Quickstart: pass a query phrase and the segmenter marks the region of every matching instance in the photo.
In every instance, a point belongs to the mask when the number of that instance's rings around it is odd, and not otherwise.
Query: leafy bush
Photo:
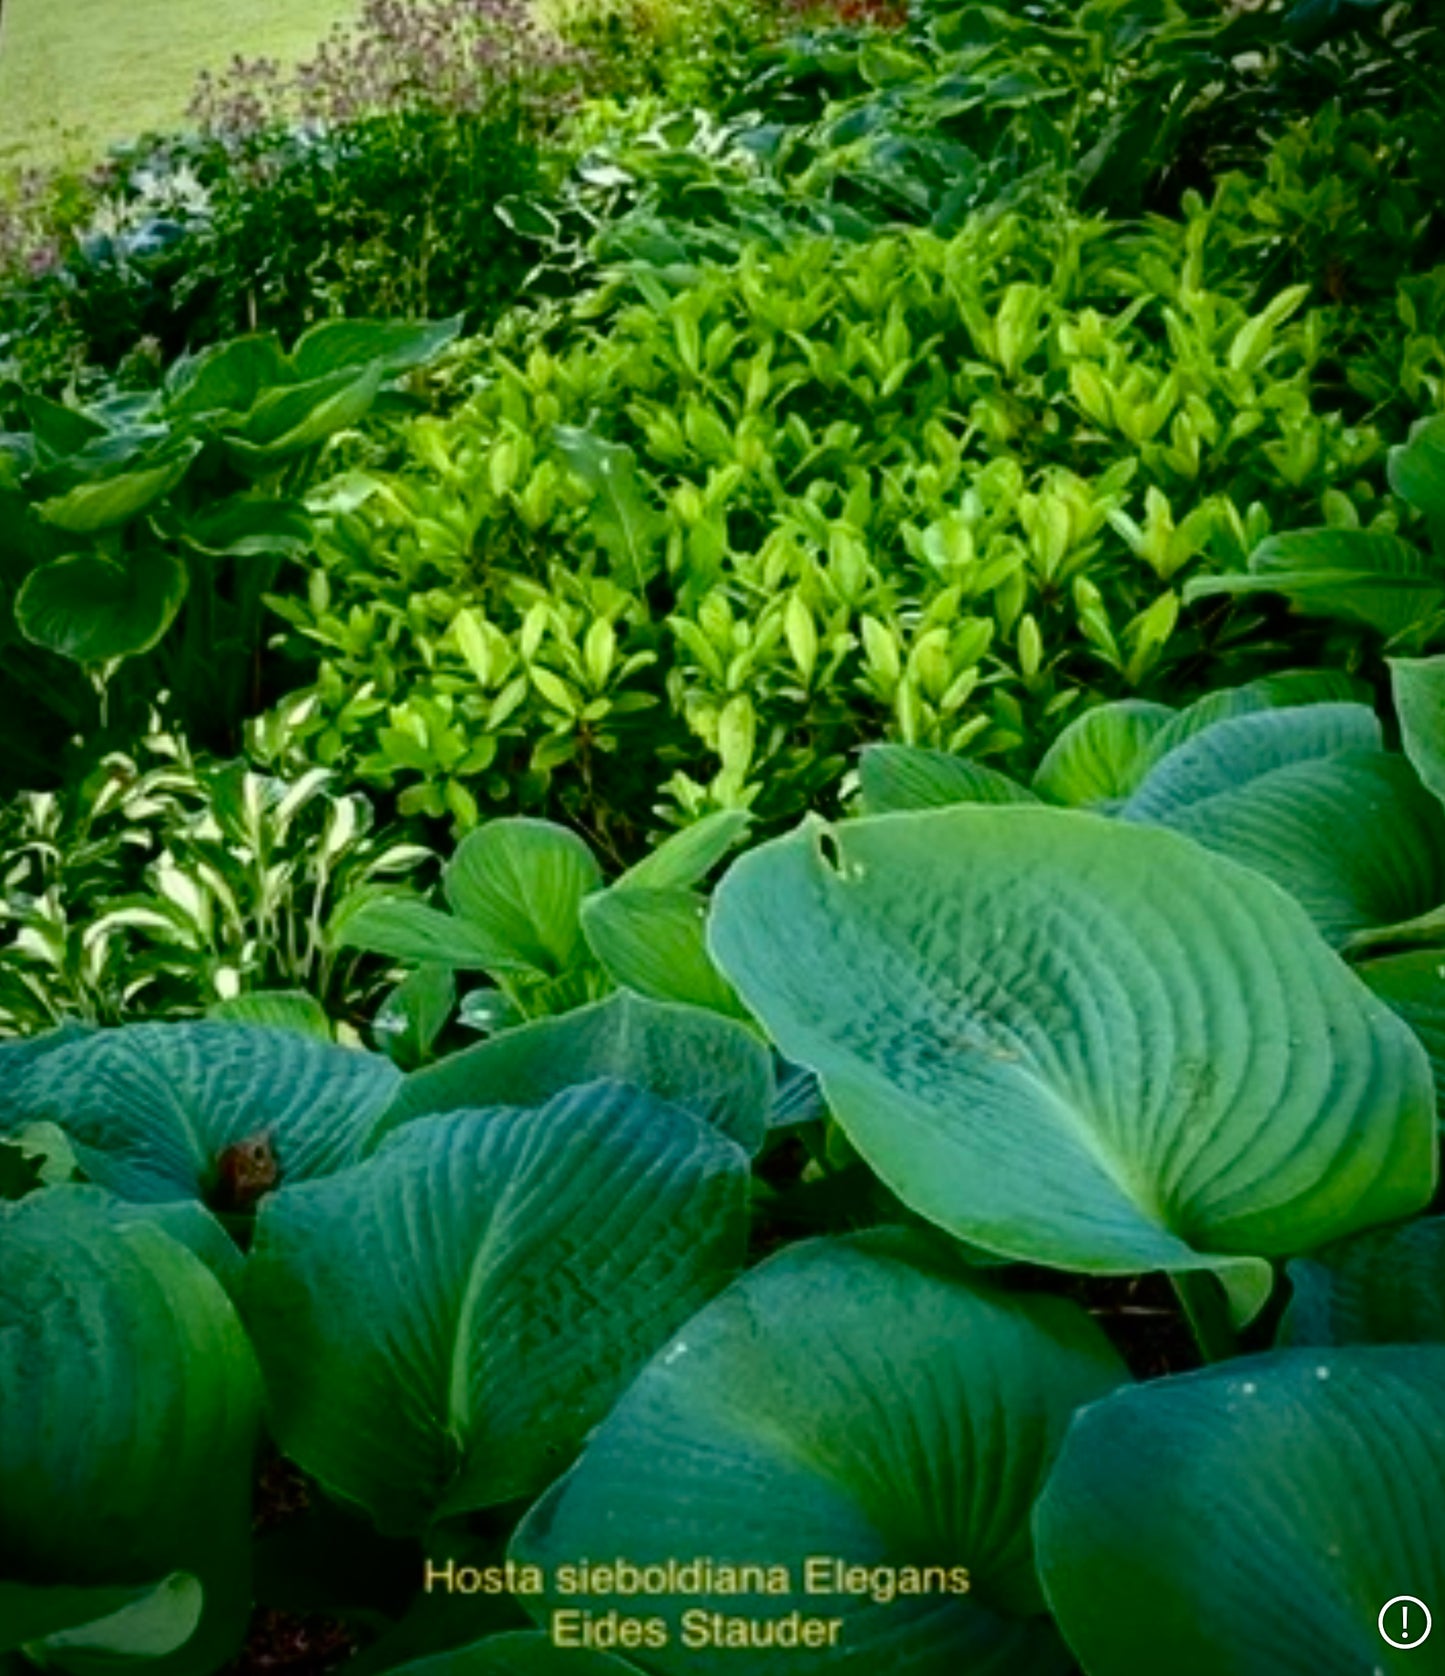
[[[1105,222],[1009,215],[976,220],[951,240],[900,233],[855,248],[819,238],[700,271],[679,291],[648,281],[646,301],[617,308],[600,337],[479,358],[476,396],[453,420],[419,419],[404,432],[404,457],[354,472],[334,486],[307,599],[273,602],[294,627],[291,649],[322,648],[310,747],[316,759],[399,793],[400,808],[471,826],[488,804],[560,812],[585,827],[605,852],[629,860],[659,790],[684,818],[715,806],[748,806],[769,820],[801,810],[838,781],[853,747],[889,726],[903,739],[1020,763],[1033,760],[1089,689],[1124,695],[1168,679],[1207,684],[1216,666],[1251,675],[1271,651],[1241,623],[1180,619],[1178,585],[1186,573],[1236,564],[1269,530],[1319,517],[1373,519],[1382,438],[1349,420],[1315,375],[1330,353],[1336,317],[1293,289],[1251,311],[1227,278],[1214,279],[1216,217],[1196,203],[1189,226],[1125,238]]]
[[[22,690],[46,703],[73,736],[145,715],[160,688],[186,731],[208,744],[231,745],[242,718],[264,702],[258,663],[261,600],[285,554],[305,551],[313,531],[299,494],[329,438],[360,421],[398,377],[434,358],[456,334],[459,323],[325,322],[302,336],[288,356],[271,333],[236,339],[175,363],[155,395],[112,396],[84,407],[31,395],[20,400],[27,428],[0,434],[0,644],[20,647],[20,668],[0,681],[0,693]],[[18,697],[4,727],[10,761],[0,767],[0,783],[44,784],[54,771],[46,739]],[[122,683],[113,679],[121,664],[144,657]],[[93,694],[67,665],[81,666],[93,680]],[[49,691],[44,677],[58,664],[61,672]]]
[[[98,365],[147,385],[170,359],[240,333],[268,329],[289,338],[330,315],[466,315],[478,326],[510,306],[535,253],[493,213],[497,199],[538,189],[544,176],[544,137],[568,106],[579,61],[536,25],[519,0],[366,0],[356,21],[338,27],[312,58],[286,73],[273,60],[237,61],[221,77],[202,76],[192,105],[196,130],[121,147],[85,184],[79,201],[52,206],[36,228],[37,207],[11,215],[10,258],[0,235],[1,356],[8,350],[25,382],[47,388]]]

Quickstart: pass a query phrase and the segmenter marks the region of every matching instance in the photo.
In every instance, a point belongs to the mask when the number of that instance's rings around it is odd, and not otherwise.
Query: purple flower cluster
[[[237,143],[277,128],[333,130],[364,118],[424,111],[456,116],[499,113],[504,108],[541,120],[567,102],[567,72],[577,69],[580,55],[537,27],[524,0],[365,0],[357,23],[337,25],[312,56],[288,73],[275,59],[235,59],[221,75],[203,74],[198,81],[189,114],[207,136]]]
[[[0,199],[0,276],[43,276],[61,261],[61,230],[58,225],[54,175],[49,171],[28,167],[21,171],[8,183],[6,192]]]

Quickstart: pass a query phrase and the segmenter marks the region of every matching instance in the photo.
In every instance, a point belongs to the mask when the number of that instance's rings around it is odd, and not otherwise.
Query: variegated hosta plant
[[[0,1035],[32,1032],[73,1017],[102,1025],[140,1018],[195,1016],[258,990],[306,991],[312,1018],[355,1022],[369,1015],[389,976],[384,963],[329,948],[324,929],[339,900],[418,876],[430,852],[373,831],[374,813],[365,796],[341,793],[322,769],[288,780],[238,761],[221,763],[194,757],[183,738],[154,729],[132,756],[112,755],[74,792],[22,795],[0,817]]]

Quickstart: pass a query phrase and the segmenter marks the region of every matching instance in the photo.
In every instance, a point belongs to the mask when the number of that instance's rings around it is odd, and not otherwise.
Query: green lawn
[[[336,20],[355,14],[356,0],[0,0],[0,170],[19,163],[48,162],[93,152],[149,128],[173,126],[182,120],[196,73],[203,68],[221,69],[234,54],[295,59],[306,55]]]

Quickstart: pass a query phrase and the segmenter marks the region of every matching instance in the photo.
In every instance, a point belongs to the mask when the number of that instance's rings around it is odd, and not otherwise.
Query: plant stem
[[[1207,1364],[1228,1359],[1240,1353],[1238,1338],[1230,1318],[1228,1301],[1223,1287],[1215,1275],[1205,1271],[1189,1271],[1170,1275],[1171,1282],[1184,1311],[1201,1354]]]

